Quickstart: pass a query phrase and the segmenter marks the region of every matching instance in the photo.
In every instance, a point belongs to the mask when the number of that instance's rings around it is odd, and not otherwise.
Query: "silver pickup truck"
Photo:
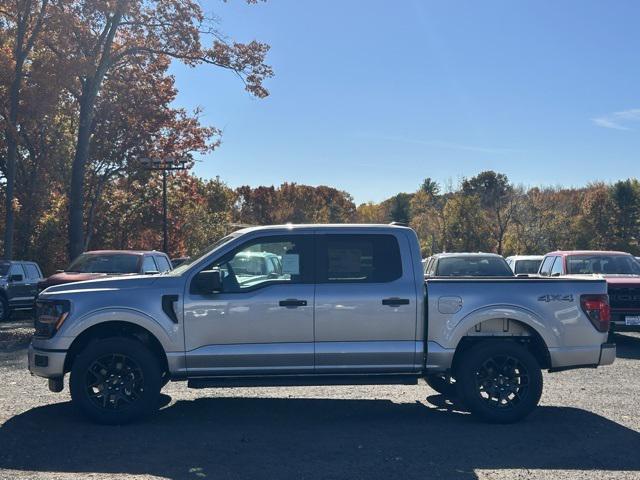
[[[188,387],[384,384],[414,384],[423,379],[444,395],[455,395],[470,411],[491,422],[513,422],[535,409],[542,392],[542,368],[552,371],[611,364],[615,357],[615,345],[606,343],[610,317],[606,285],[603,280],[543,279],[435,279],[424,282],[418,240],[413,229],[390,225],[287,225],[244,229],[223,238],[192,261],[162,275],[96,280],[50,287],[41,293],[37,302],[36,331],[29,349],[29,369],[33,374],[48,378],[51,391],[62,391],[64,375],[69,372],[72,401],[86,416],[101,423],[125,423],[157,409],[161,387],[171,380],[188,380]],[[268,258],[271,266],[260,267],[255,258]]]

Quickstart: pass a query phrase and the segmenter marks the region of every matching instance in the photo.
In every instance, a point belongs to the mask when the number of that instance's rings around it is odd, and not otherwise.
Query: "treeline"
[[[594,183],[582,188],[539,187],[527,188],[511,184],[506,175],[485,170],[474,177],[463,179],[453,191],[442,192],[440,186],[428,177],[417,191],[409,194],[401,193],[379,204],[365,204],[358,207],[358,222],[383,222],[394,220],[409,223],[416,231],[420,239],[423,255],[445,251],[475,251],[496,252],[504,255],[519,254],[542,254],[557,249],[615,249],[640,254],[640,183],[635,179],[622,180],[612,184]]]

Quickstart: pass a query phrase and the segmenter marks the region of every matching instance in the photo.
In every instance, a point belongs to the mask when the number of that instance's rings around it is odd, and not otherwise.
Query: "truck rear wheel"
[[[155,355],[141,343],[131,338],[108,338],[91,342],[76,358],[71,369],[70,390],[73,403],[86,416],[97,423],[110,424],[124,424],[154,412],[158,408],[160,391],[162,384],[161,369]]]
[[[456,373],[458,392],[465,406],[474,414],[488,421],[496,423],[510,423],[522,419],[536,407],[542,394],[543,381],[540,367],[534,356],[522,346],[510,340],[493,340],[479,343],[464,353],[457,366]]]

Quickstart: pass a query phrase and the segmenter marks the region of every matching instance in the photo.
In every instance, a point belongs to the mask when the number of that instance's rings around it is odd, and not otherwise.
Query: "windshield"
[[[0,263],[0,276],[6,276],[9,270],[10,266],[10,264],[8,263]]]
[[[113,253],[99,254],[86,253],[79,256],[65,271],[67,272],[90,273],[124,274],[127,273],[138,273],[139,269],[138,265],[140,257],[138,255]]]
[[[231,234],[220,239],[216,242],[192,256],[191,258],[169,272],[166,273],[166,275],[173,276],[181,275],[193,265],[199,262],[202,258],[206,256],[214,250],[234,239],[238,235]]]
[[[542,261],[542,258],[537,260],[519,260],[515,262],[515,274],[536,274]]]
[[[640,263],[630,255],[579,255],[567,257],[567,273],[572,274],[611,274],[634,275],[640,275]]]
[[[464,256],[460,257],[444,257],[439,259],[437,269],[436,276],[508,276],[512,277],[513,273],[504,259],[497,257]]]

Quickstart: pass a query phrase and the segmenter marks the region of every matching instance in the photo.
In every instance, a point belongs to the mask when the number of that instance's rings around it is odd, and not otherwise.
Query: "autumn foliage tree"
[[[272,69],[263,62],[269,46],[255,41],[248,43],[227,43],[217,30],[215,23],[204,14],[199,3],[193,0],[89,0],[56,2],[48,45],[59,56],[59,60],[69,65],[68,73],[75,78],[73,92],[78,102],[78,126],[69,193],[69,255],[73,258],[84,249],[84,208],[86,171],[91,152],[91,141],[95,131],[96,108],[108,80],[125,70],[164,61],[168,58],[176,59],[190,66],[206,64],[232,71],[244,81],[247,90],[260,98],[269,94],[263,84],[264,79],[272,76]]]

